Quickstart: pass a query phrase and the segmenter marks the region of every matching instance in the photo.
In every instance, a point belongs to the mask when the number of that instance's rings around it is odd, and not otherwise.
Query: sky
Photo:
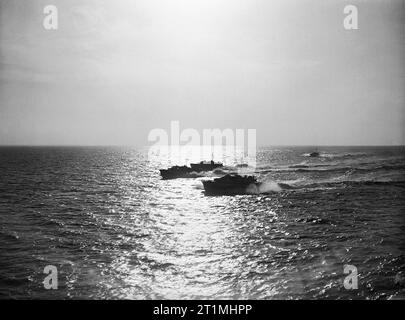
[[[257,129],[257,145],[405,145],[405,62],[405,0],[271,0],[29,0],[0,0],[0,145],[148,145],[148,133],[155,128],[169,130],[171,121],[179,121],[181,129],[193,128],[199,131],[212,128]],[[59,22],[57,31],[43,28],[44,7],[50,4],[57,6]],[[357,5],[359,17],[357,30],[345,30],[343,8],[349,4]]]

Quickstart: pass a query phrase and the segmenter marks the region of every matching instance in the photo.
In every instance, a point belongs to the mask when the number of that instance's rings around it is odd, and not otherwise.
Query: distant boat
[[[196,176],[191,173],[197,173],[202,172],[211,171],[219,167],[221,167],[224,165],[221,163],[215,163],[214,161],[206,162],[202,161],[199,163],[190,164],[190,167],[186,166],[174,166],[170,168],[166,169],[159,169],[161,175],[164,180],[180,178],[193,178]]]
[[[202,181],[206,195],[230,195],[247,194],[247,188],[253,184],[254,185],[258,186],[262,183],[257,182],[256,178],[253,176],[248,176],[232,175],[228,174],[220,178],[217,178],[213,180],[206,180]]]
[[[197,172],[207,171],[211,171],[219,167],[223,167],[223,164],[218,162],[219,163],[216,163],[212,160],[208,162],[205,162],[201,161],[200,163],[190,164],[192,171]]]
[[[309,157],[319,157],[320,155],[320,153],[318,152],[313,152],[309,154]]]
[[[245,168],[249,167],[248,163],[245,162],[243,158],[243,156],[242,158],[241,156],[240,163],[236,164],[236,167],[239,168]]]
[[[246,163],[239,163],[241,164],[237,164],[236,167],[239,168],[246,168],[250,166]]]

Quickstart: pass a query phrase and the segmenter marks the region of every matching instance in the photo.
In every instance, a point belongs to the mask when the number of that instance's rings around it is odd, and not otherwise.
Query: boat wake
[[[369,180],[331,179],[326,179],[318,181],[310,180],[300,180],[284,182],[278,182],[270,180],[249,185],[246,189],[246,194],[263,194],[276,193],[290,191],[324,190],[329,189],[340,188],[343,186],[347,188],[365,186],[387,186],[387,185],[399,188],[405,188],[405,181],[399,180],[398,181],[367,179]]]
[[[260,194],[265,193],[278,192],[282,191],[282,188],[275,182],[263,182],[265,183],[257,184],[252,184],[247,187],[246,192],[248,194]]]
[[[361,157],[368,156],[366,155],[368,154],[359,152],[357,153],[321,153],[320,151],[319,155],[316,155],[316,157],[321,158],[350,158]],[[314,157],[313,153],[305,153],[300,156],[307,157]]]

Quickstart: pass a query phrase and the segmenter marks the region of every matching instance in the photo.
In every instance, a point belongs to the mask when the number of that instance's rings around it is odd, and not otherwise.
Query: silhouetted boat
[[[219,167],[223,167],[223,164],[218,162],[218,163],[213,162],[215,161],[205,162],[201,161],[200,163],[190,164],[192,171],[196,172],[211,171]]]
[[[182,178],[186,178],[190,177],[190,172],[191,174],[192,170],[190,167],[184,166],[173,166],[173,167],[166,169],[161,169],[159,170],[161,175],[163,179],[169,179]]]
[[[309,154],[309,157],[319,157],[320,155],[320,153],[318,152],[313,152]]]
[[[223,177],[212,180],[206,180],[202,181],[206,195],[230,195],[245,194],[247,193],[247,189],[251,184],[258,186],[262,183],[257,182],[256,178],[253,176],[248,176],[232,175],[228,174]]]
[[[170,168],[166,169],[160,169],[160,173],[163,179],[168,180],[166,179],[187,178],[192,178],[196,176],[192,174],[195,173],[210,171],[214,170],[216,168],[224,166],[222,163],[215,163],[214,161],[206,162],[202,161],[199,163],[190,164],[190,167],[186,166],[174,166]]]
[[[236,167],[239,168],[246,168],[250,166],[246,163],[239,163],[241,164],[237,164]]]

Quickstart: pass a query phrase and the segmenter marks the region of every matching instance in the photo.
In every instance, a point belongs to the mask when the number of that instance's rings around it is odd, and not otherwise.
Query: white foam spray
[[[258,185],[254,184],[249,185],[246,190],[247,193],[252,194],[268,193],[273,192],[279,192],[283,190],[278,183],[277,183],[273,181],[265,181]]]

